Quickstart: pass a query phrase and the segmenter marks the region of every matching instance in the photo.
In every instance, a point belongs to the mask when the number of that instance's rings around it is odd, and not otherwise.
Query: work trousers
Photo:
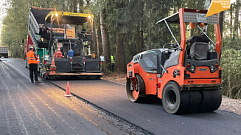
[[[115,63],[111,63],[111,68],[113,73],[115,70]]]
[[[34,75],[35,81],[38,81],[38,72],[37,67],[38,69],[38,64],[29,64],[29,72],[31,81],[33,81],[33,73]]]

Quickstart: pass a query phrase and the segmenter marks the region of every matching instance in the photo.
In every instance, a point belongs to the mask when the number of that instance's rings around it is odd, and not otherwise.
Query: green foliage
[[[221,60],[222,74],[222,83],[223,87],[222,89],[223,93],[229,97],[236,98],[241,98],[241,86],[240,82],[241,76],[241,39],[237,40],[233,40],[230,38],[225,38],[223,39],[222,48]]]
[[[221,41],[224,42],[222,44],[222,48],[223,50],[233,48],[231,49],[237,50],[241,50],[241,39],[238,39],[234,40],[230,38],[225,38]]]
[[[74,6],[73,7],[73,4],[74,0],[33,0],[35,1],[29,0],[9,0],[11,3],[11,7],[8,9],[7,14],[3,21],[3,25],[1,33],[1,45],[4,46],[8,46],[9,48],[10,54],[12,57],[16,57],[23,58],[24,48],[24,43],[22,43],[23,38],[25,41],[28,34],[28,19],[30,6],[34,6],[44,8],[56,8],[56,10],[72,11]],[[78,6],[76,5],[75,5],[76,8]]]
[[[223,93],[229,97],[236,98],[241,98],[241,86],[240,82],[241,78],[241,52],[240,50],[230,49],[226,49],[222,51],[222,57],[221,55],[222,61],[221,59],[222,75],[222,81],[223,87],[222,89]]]
[[[24,46],[22,43],[22,39],[25,39],[27,35],[28,11],[27,11],[29,8],[27,4],[27,0],[21,0],[23,1],[16,0],[12,0],[12,8],[8,9],[8,13],[6,17],[4,18],[3,23],[1,39],[2,40],[1,45],[6,46],[8,46],[10,51],[11,56],[16,57],[23,57],[23,52]]]
[[[174,42],[167,28],[163,25],[156,25],[157,21],[179,11],[177,10],[182,7],[203,9],[205,1],[201,0],[190,1],[190,0],[181,1],[169,0],[120,0],[122,1],[114,0],[95,0],[92,4],[90,10],[94,13],[97,18],[100,10],[104,9],[104,13],[107,17],[106,25],[109,31],[111,47],[112,49],[111,55],[115,53],[116,44],[115,33],[117,27],[123,35],[126,53],[126,61],[129,62],[132,58],[132,56],[144,50],[163,47],[164,43]],[[180,27],[174,26],[172,30],[176,36],[176,37],[180,42]],[[96,26],[98,28],[98,22]]]

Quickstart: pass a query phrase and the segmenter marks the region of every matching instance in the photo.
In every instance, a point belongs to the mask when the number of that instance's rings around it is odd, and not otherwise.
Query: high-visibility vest
[[[38,64],[38,63],[33,51],[31,50],[25,55],[27,56],[28,64]]]
[[[111,56],[111,63],[114,64],[115,63],[114,58],[115,57]]]

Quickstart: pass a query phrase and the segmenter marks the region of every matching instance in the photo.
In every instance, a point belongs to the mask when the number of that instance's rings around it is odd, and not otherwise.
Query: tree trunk
[[[144,42],[144,32],[142,28],[141,27],[140,36],[140,40],[141,52],[143,51],[145,47]]]
[[[86,0],[87,5],[86,3],[87,10],[88,8],[89,10],[90,0]]]
[[[68,9],[67,10],[71,12],[73,12],[73,2],[69,2],[68,5]]]
[[[123,40],[123,35],[121,34],[119,29],[117,27],[116,34],[116,57],[115,62],[116,60],[115,64],[116,70],[118,73],[123,73],[125,69],[125,48]]]
[[[238,35],[239,19],[239,16],[240,2],[241,1],[237,0],[235,6],[235,15],[234,28],[233,35],[234,39],[238,39],[239,38]]]
[[[99,57],[100,56],[99,47],[99,39],[98,32],[98,28],[95,29],[96,40],[96,44],[97,56]]]
[[[77,10],[77,0],[73,0],[73,12],[75,12],[76,14]]]
[[[205,0],[205,5],[204,6],[205,10],[208,10],[211,3],[210,4],[210,0]]]
[[[48,0],[46,2],[46,8],[49,8],[50,6],[50,1]]]
[[[220,28],[221,38],[223,37],[223,24],[224,18],[223,20],[224,16],[224,12],[222,12],[224,11],[220,12],[219,17],[219,24]]]
[[[230,6],[230,38],[233,38],[232,34],[233,32],[232,19],[232,12],[233,8],[232,7],[232,3]]]
[[[136,34],[136,53],[140,53],[141,51],[141,47],[140,38],[141,40],[140,35],[140,24],[137,25]]]
[[[144,47],[145,49],[144,40],[144,33],[143,28],[144,28],[143,24],[144,26],[143,22],[144,18],[143,20],[144,14],[144,2],[141,2],[141,8],[140,15],[142,19],[140,21],[140,44],[141,50],[142,52]]]
[[[83,13],[83,9],[84,1],[83,0],[79,0],[79,13]]]
[[[62,0],[62,11],[65,11],[65,0]]]
[[[105,17],[103,13],[103,11],[101,11],[100,14],[100,26],[101,32],[102,42],[103,50],[103,54],[105,58],[105,62],[107,70],[109,70],[110,72],[111,67],[110,52],[110,48],[109,37],[108,33],[106,29],[105,22]]]

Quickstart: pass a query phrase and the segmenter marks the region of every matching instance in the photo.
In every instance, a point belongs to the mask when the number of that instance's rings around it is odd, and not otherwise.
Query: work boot
[[[37,80],[35,80],[35,83],[41,83],[41,81]]]

